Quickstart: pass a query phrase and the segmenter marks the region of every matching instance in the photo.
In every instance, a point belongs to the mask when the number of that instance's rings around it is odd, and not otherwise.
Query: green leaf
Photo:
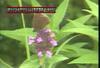
[[[47,59],[48,63],[47,61],[48,64],[46,65],[47,67],[45,68],[54,68],[55,67],[54,63],[55,64],[62,61],[69,59],[68,58],[62,55],[58,54],[59,55],[55,55],[50,58]]]
[[[91,10],[92,11],[86,10],[84,10],[90,12],[91,13],[97,17],[98,19],[98,5],[95,3],[89,0],[85,0]]]
[[[60,39],[71,34],[72,33],[63,33],[62,31],[67,29],[80,27],[87,28],[92,28],[92,27],[85,25],[84,25],[91,17],[91,15],[84,15],[86,16],[82,16],[74,20],[69,20],[69,23],[67,24],[63,27],[62,28],[57,34],[57,38]]]
[[[78,65],[78,68],[84,68],[88,67],[93,68],[99,68],[98,65],[99,64],[94,64],[92,65]]]
[[[73,33],[78,33],[83,34],[89,36],[95,40],[98,41],[98,31],[91,29],[87,28],[89,29],[85,28],[73,28],[64,30],[62,31],[68,33],[70,32]]]
[[[31,59],[30,60],[26,60],[21,64],[19,68],[39,68],[40,67],[38,57],[36,56],[31,56]]]
[[[19,4],[18,5],[18,0],[9,0],[11,1],[7,0],[6,0],[6,4],[7,3],[11,6],[18,6]]]
[[[25,3],[30,5],[30,3],[33,7],[36,6],[41,6],[37,0],[29,0],[31,1],[27,0],[23,0],[24,3],[25,1]]]
[[[68,58],[62,55],[58,54],[59,55],[54,55],[53,57],[48,60],[50,64],[52,64],[60,62],[65,60],[68,59]]]
[[[59,5],[61,6],[58,6],[57,10],[56,8],[56,13],[53,15],[51,19],[51,23],[48,25],[50,25],[50,29],[51,28],[54,30],[58,30],[59,29],[59,25],[63,19],[65,14],[66,14],[66,11],[68,6],[69,0],[65,0]]]
[[[67,20],[70,22],[66,25],[67,26],[62,29],[66,29],[73,28],[79,28],[77,27],[81,28],[79,27],[87,28],[91,28],[89,26],[82,24],[78,22],[71,20]]]
[[[99,65],[97,64],[95,64],[90,67],[92,68],[99,68]]]
[[[65,44],[65,45],[62,49],[60,53],[64,54],[63,55],[68,57],[71,58],[76,57],[74,58],[79,57],[85,55],[85,54],[94,53],[96,51],[92,51],[92,50],[80,47],[81,46],[84,46],[83,45],[82,43],[79,47],[79,44],[78,46],[78,48],[76,44],[78,44],[78,43],[75,44]]]
[[[86,54],[82,56],[81,56],[78,58],[70,62],[69,64],[98,64],[98,54],[96,53],[90,53]]]
[[[90,19],[92,15],[84,15],[86,16],[82,16],[72,21],[77,22],[83,24],[84,24]]]
[[[8,64],[6,63],[1,59],[0,60],[0,68],[14,68],[12,67]]]
[[[16,29],[16,30],[2,30],[0,31],[0,34],[5,35],[6,36],[16,40],[23,42],[24,43],[25,42],[25,36],[27,36],[27,37],[31,35],[31,36],[34,36],[36,34],[33,32],[32,28],[25,28],[25,29],[23,28],[22,29]],[[25,31],[27,31],[25,32]],[[26,34],[25,34],[26,33]]]
[[[31,0],[32,6],[41,6],[37,0]]]
[[[84,15],[86,16],[82,16],[74,20],[69,20],[69,23],[65,25],[62,29],[62,30],[65,29],[71,28],[80,27],[87,28],[89,26],[84,25],[91,17],[91,15]]]
[[[77,42],[79,43],[75,43],[69,46],[73,46],[79,48],[80,48],[87,44],[86,42]]]
[[[59,41],[60,40],[66,36],[70,35],[72,33],[66,33],[59,31],[58,31],[56,35],[56,39]]]
[[[76,46],[75,47],[73,43],[73,45],[68,45],[67,43],[67,45],[63,47],[62,51],[67,52],[73,52],[73,54],[76,54],[75,57],[78,56],[82,56],[86,54],[93,53],[94,51],[88,49],[82,48],[80,48]],[[75,45],[76,45],[76,44],[75,43]]]
[[[55,55],[59,54],[59,53],[62,49],[66,43],[67,43],[74,38],[78,36],[79,35],[76,35],[68,39],[60,45],[60,46],[57,50],[55,54]]]

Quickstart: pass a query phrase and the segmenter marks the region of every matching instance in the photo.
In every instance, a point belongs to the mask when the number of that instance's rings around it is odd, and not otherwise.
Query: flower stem
[[[26,49],[27,59],[30,59],[30,52],[29,47],[27,41],[27,36],[25,36],[25,45]],[[25,14],[21,13],[22,22],[24,30],[25,30],[25,35],[26,33],[25,26],[25,22],[24,15]],[[21,8],[22,4],[22,1],[20,0],[18,0],[19,5]]]

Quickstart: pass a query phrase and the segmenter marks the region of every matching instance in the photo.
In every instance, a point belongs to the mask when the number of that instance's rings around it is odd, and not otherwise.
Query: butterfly
[[[49,16],[44,15],[46,14],[40,13],[34,13],[32,27],[33,25],[34,30],[38,31],[42,29],[47,25],[51,22],[50,21],[48,17]]]

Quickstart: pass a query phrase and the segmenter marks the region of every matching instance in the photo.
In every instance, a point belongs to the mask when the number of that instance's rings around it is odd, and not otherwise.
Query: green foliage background
[[[53,49],[53,53],[54,53],[53,57],[51,59],[43,58],[44,59],[43,62],[45,66],[45,67],[42,68],[98,68],[98,1],[96,0],[18,0],[0,0],[0,68],[40,68],[39,60],[38,60],[34,47],[27,44],[27,37],[30,35],[34,36],[35,34],[35,32],[33,32],[32,27],[33,14],[25,14],[24,13],[24,18],[22,18],[23,15],[19,14],[10,14],[6,13],[7,8],[5,7],[10,6],[18,6],[21,1],[23,6],[38,6],[43,5],[41,6],[49,5],[53,5],[57,6],[57,9],[55,14],[47,14],[51,21],[49,25],[47,26],[50,28],[56,33],[56,38],[59,43],[59,45]],[[24,20],[25,22],[22,21]],[[25,24],[25,28],[24,26]]]

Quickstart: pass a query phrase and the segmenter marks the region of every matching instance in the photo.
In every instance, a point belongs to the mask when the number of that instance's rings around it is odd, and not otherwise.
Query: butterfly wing
[[[34,30],[38,30],[36,31],[43,29],[48,23],[49,25],[50,20],[49,20],[48,16],[47,16],[42,13],[35,13],[33,19],[33,26]]]

